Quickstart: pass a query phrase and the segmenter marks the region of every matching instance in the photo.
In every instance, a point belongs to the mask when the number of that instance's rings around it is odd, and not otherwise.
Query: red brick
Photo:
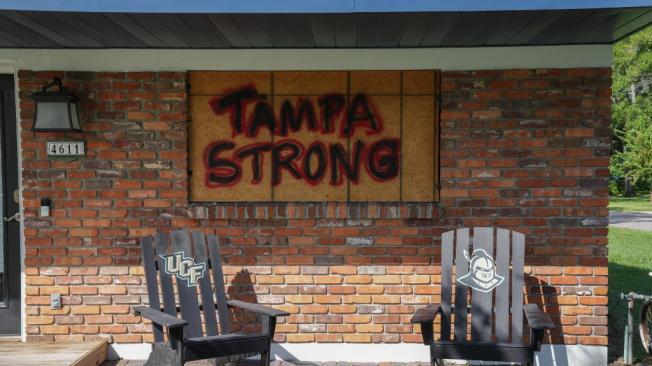
[[[562,313],[561,327],[549,340],[571,344],[606,344],[606,293],[607,289],[606,228],[579,227],[578,217],[607,217],[608,194],[606,186],[586,187],[585,177],[607,177],[609,160],[598,147],[584,146],[587,138],[603,138],[606,130],[582,125],[578,121],[590,118],[606,128],[609,116],[609,69],[522,69],[443,72],[440,135],[440,202],[433,205],[365,203],[358,219],[349,214],[351,204],[330,203],[318,208],[309,204],[189,204],[186,73],[178,72],[66,73],[66,82],[83,96],[92,90],[96,101],[83,102],[88,159],[74,162],[49,161],[43,157],[45,142],[54,136],[30,132],[35,103],[26,97],[59,72],[20,71],[22,144],[25,220],[28,333],[34,339],[91,339],[99,333],[111,334],[115,343],[153,341],[149,324],[132,315],[126,302],[145,294],[138,239],[156,232],[178,227],[195,228],[221,236],[227,283],[233,283],[246,265],[248,279],[260,302],[270,302],[293,313],[292,317],[277,327],[277,339],[294,342],[421,342],[419,332],[408,323],[417,302],[439,301],[441,276],[438,267],[441,233],[453,227],[480,225],[509,227],[526,234],[528,273],[537,281],[553,287],[560,293],[576,286],[590,286],[594,296],[546,295],[560,305],[545,308],[552,314]],[[63,310],[49,310],[49,292],[68,293]],[[41,197],[54,199],[52,218],[38,218]],[[346,245],[349,237],[370,237],[371,246]],[[527,107],[532,100],[547,100],[547,106]],[[327,325],[325,333],[313,333],[311,325]],[[533,287],[528,301],[543,302]],[[374,274],[359,272],[362,265],[374,266]],[[361,314],[365,306],[375,313]]]

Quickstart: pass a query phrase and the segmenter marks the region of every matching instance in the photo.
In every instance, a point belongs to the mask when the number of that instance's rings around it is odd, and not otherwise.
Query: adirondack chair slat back
[[[451,317],[451,306],[452,296],[451,285],[446,286],[442,286],[441,293],[441,308],[444,315],[441,321],[441,335],[442,339],[450,339]],[[442,263],[453,263],[453,259],[454,255],[453,250],[454,249],[452,245],[442,246],[441,257],[442,255]],[[448,268],[442,271],[441,282],[449,284],[452,282],[452,271]],[[452,242],[454,233],[450,231],[443,234],[443,241],[447,241]]]
[[[199,281],[201,300],[204,310],[205,330],[207,336],[218,335],[217,320],[215,312],[215,305],[212,286],[210,280],[210,276],[206,275],[200,278]],[[203,233],[196,231],[192,231],[192,239],[195,250],[195,261],[198,263],[209,263],[209,259],[207,254],[207,250],[205,240]]]
[[[471,342],[486,342],[491,341],[521,343],[523,335],[523,276],[524,254],[524,234],[507,230],[482,227],[475,227],[472,231],[468,228],[454,230],[442,234],[442,278],[441,307],[442,313],[441,334],[442,340],[450,340],[451,319],[454,325],[454,341],[467,342],[468,317],[471,316]],[[451,305],[453,284],[454,286],[454,306]],[[470,296],[471,301],[470,312],[467,304]],[[454,317],[450,319],[452,310]]]
[[[168,314],[177,316],[177,301],[175,297],[175,289],[182,318],[189,322],[184,329],[184,333],[187,338],[220,335],[217,319],[218,315],[222,334],[229,333],[227,305],[217,236],[208,236],[207,240],[201,232],[193,232],[191,237],[187,229],[172,231],[170,236],[162,232],[157,233],[155,239],[151,237],[143,238],[142,251],[150,307],[161,309]],[[154,333],[155,342],[163,341],[163,330],[155,327]],[[202,328],[202,312],[200,312],[200,298],[203,311],[203,323],[206,328]],[[213,284],[208,269],[212,268]],[[219,313],[216,317],[216,307]]]
[[[505,342],[509,340],[510,324],[510,316],[509,312],[510,302],[510,285],[498,286],[495,291],[495,306],[496,310],[495,317],[495,327],[496,337],[498,341]],[[499,276],[508,280],[509,282],[510,250],[510,245],[496,245],[496,269]],[[497,243],[510,243],[510,234],[509,230],[501,229],[497,229],[496,236]]]
[[[155,257],[158,265],[157,267],[159,271],[159,282],[163,303],[163,308],[164,312],[175,317],[177,315],[172,276],[171,274],[164,270],[165,266],[165,260],[160,256],[168,254],[168,248],[169,238],[167,234],[160,232],[156,234],[156,250]]]
[[[208,238],[208,243],[211,248],[213,248],[210,252],[210,259],[212,270],[213,281],[215,288],[215,293],[217,297],[217,305],[222,334],[226,334],[230,333],[230,330],[228,318],[227,299],[225,289],[224,280],[221,262],[221,258],[219,252],[219,241],[218,237],[209,235]]]
[[[512,299],[518,299],[518,301],[512,300],[512,340],[514,341],[523,339],[523,293],[524,277],[523,270],[524,264],[525,238],[523,234],[516,232],[512,232],[512,267],[519,270],[512,270]]]
[[[455,285],[455,339],[466,340],[467,336],[467,320],[468,316],[467,301],[468,295],[466,287],[456,282]],[[464,250],[468,249],[469,237],[469,231],[463,229],[457,231],[455,238],[457,242],[455,253],[455,258],[464,258]],[[464,260],[455,261],[456,273],[466,273],[468,269],[468,262]],[[454,231],[450,231],[450,242],[442,242],[443,246],[448,246],[452,247]],[[443,264],[443,270],[452,271],[453,261]],[[452,286],[450,281],[442,285],[448,287]]]
[[[151,307],[159,309],[161,307],[158,288],[157,270],[155,269],[158,268],[153,241],[154,240],[152,236],[143,238],[142,245],[142,251],[143,263],[145,271],[149,301]],[[163,333],[163,329],[161,325],[153,323],[154,338],[156,342],[161,342],[164,340]]]
[[[188,321],[188,325],[184,328],[184,332],[188,338],[201,337],[203,332],[202,331],[197,290],[197,286],[191,286],[185,281],[181,280],[177,276],[176,281],[182,318]],[[187,230],[172,231],[172,245],[173,253],[183,253],[183,258],[193,258],[193,255]],[[175,259],[180,268],[181,264]]]
[[[471,298],[472,303],[471,308],[472,312],[471,317],[471,339],[478,341],[490,341],[492,330],[492,308],[493,292],[474,291]],[[493,228],[475,228],[473,239],[473,251],[479,249],[484,250],[489,256],[493,258]],[[457,258],[457,260],[464,260],[464,258]]]

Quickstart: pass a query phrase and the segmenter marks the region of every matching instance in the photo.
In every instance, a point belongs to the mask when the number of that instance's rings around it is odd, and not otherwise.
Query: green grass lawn
[[[609,232],[609,359],[614,360],[623,355],[623,338],[624,328],[627,322],[626,302],[620,299],[620,293],[626,293],[633,291],[642,294],[652,294],[652,279],[647,273],[652,271],[652,232],[648,232],[629,229],[610,227]],[[638,310],[642,302],[638,301],[634,312],[635,324],[635,334],[634,347],[636,358],[641,359],[644,355],[638,334]]]
[[[652,206],[649,195],[648,196],[636,197],[629,198],[619,197],[610,197],[609,210],[616,211],[652,211]]]

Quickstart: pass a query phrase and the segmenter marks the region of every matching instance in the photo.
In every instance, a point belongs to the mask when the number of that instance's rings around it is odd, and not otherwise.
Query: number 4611
[[[50,143],[48,149],[48,155],[58,155],[56,156],[65,155],[74,155],[72,156],[80,155],[84,154],[83,143],[75,142],[64,142],[62,143]]]

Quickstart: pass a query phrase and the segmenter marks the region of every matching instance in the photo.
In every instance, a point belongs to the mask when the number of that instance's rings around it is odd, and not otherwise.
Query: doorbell
[[[48,198],[43,198],[41,199],[40,210],[40,217],[49,217],[50,215],[51,204],[51,200]]]

